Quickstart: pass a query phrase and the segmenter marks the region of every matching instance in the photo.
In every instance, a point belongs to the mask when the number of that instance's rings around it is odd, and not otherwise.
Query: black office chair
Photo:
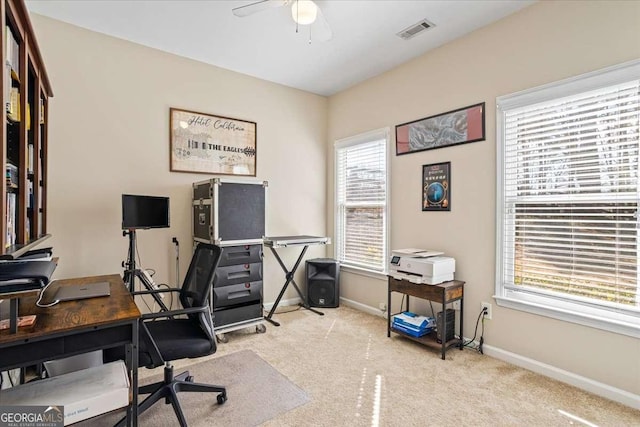
[[[208,300],[213,283],[214,274],[223,250],[215,245],[200,243],[193,254],[182,288],[176,288],[134,292],[135,295],[170,292],[178,292],[182,309],[143,314],[140,324],[139,355],[139,366],[154,368],[164,364],[164,381],[140,387],[139,394],[151,394],[137,406],[139,415],[163,398],[166,404],[171,403],[181,426],[187,426],[186,421],[177,397],[177,392],[217,392],[217,403],[222,404],[227,400],[226,389],[222,386],[194,383],[191,375],[186,371],[174,377],[173,367],[169,362],[177,359],[202,357],[216,352],[216,340]],[[124,425],[125,418],[117,424]]]

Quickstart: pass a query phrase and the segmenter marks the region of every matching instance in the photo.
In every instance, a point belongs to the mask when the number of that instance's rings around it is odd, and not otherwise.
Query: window
[[[389,135],[389,129],[382,129],[337,141],[335,145],[335,179],[336,187],[335,244],[336,258],[340,261],[341,265],[381,273],[385,272],[387,261],[388,187],[388,167],[387,150]]]
[[[496,297],[498,304],[638,337],[640,333],[640,302],[638,256],[638,207],[640,183],[638,174],[640,122],[640,60],[497,99],[498,180]]]

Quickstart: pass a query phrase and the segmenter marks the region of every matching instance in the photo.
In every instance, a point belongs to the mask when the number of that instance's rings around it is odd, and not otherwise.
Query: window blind
[[[529,105],[503,110],[503,175],[502,192],[502,281],[505,289],[532,293],[610,309],[640,313],[640,296],[638,290],[638,212],[639,187],[638,166],[640,131],[640,81],[636,80]]]
[[[344,265],[380,271],[384,271],[386,263],[386,212],[387,208],[386,137],[377,134],[373,139],[353,144],[336,144],[336,246],[337,258]]]

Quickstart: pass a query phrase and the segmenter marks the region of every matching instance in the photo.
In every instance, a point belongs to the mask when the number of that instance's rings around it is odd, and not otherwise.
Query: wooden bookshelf
[[[1,185],[0,210],[3,214],[0,223],[0,254],[7,255],[31,246],[32,247],[47,236],[46,218],[47,202],[48,102],[53,94],[24,0],[0,0],[0,17],[3,30],[0,34],[2,46],[2,78],[0,83],[5,106],[1,110],[4,132],[0,135],[1,157],[5,178]]]

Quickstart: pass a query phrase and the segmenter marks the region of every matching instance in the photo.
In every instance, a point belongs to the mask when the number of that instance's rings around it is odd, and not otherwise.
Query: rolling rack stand
[[[123,276],[123,280],[129,291],[132,295],[135,290],[135,278],[137,277],[147,290],[155,290],[156,286],[146,272],[136,268],[135,258],[136,240],[136,233],[135,229],[123,230],[123,236],[129,236],[128,260],[121,265],[125,268]],[[167,307],[157,293],[152,294],[152,296],[156,302],[160,307],[162,311],[168,311]]]
[[[219,342],[228,342],[226,332],[253,327],[257,333],[266,333],[263,305],[263,253],[262,238],[265,234],[266,219],[266,206],[268,182],[257,180],[239,180],[215,178],[193,183],[192,218],[194,246],[201,242],[215,244],[223,249],[221,258],[215,273],[210,301],[215,333]]]
[[[294,278],[295,273],[301,262],[307,250],[309,245],[325,244],[329,244],[331,240],[327,237],[319,237],[313,236],[302,235],[298,236],[264,237],[263,244],[270,248],[285,274],[286,280],[274,304],[265,319],[276,326],[280,326],[280,323],[272,319],[274,313],[289,284],[292,283],[302,301],[299,305],[319,315],[324,315],[324,313],[310,307],[297,284]],[[304,246],[293,267],[290,271],[286,267],[275,249],[292,246],[300,246]]]

